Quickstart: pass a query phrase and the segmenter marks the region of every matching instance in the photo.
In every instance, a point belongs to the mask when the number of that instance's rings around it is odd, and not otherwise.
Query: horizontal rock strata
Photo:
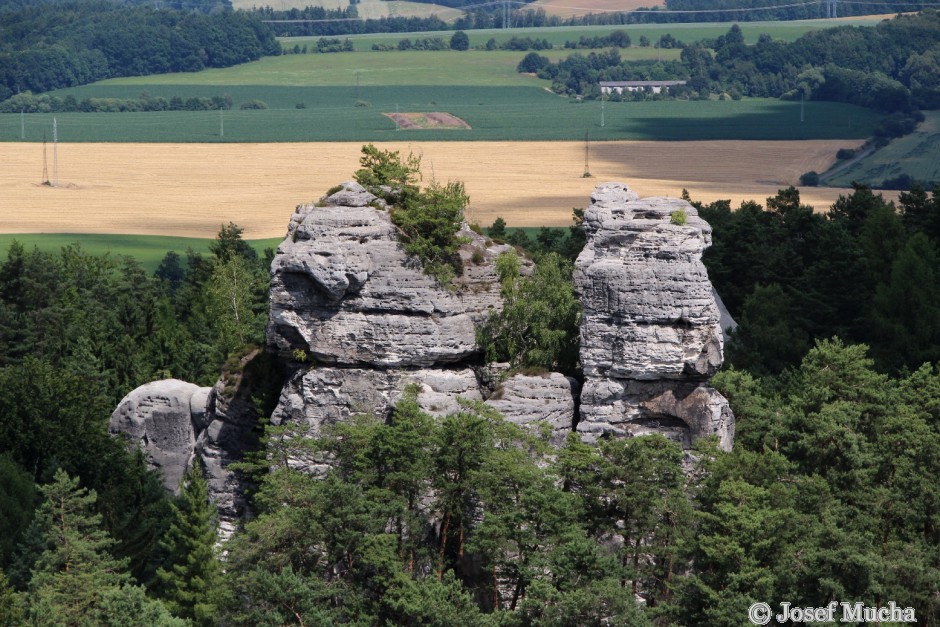
[[[268,332],[268,345],[285,356],[300,351],[316,365],[296,374],[286,383],[271,422],[276,425],[295,424],[312,436],[359,413],[385,420],[409,383],[419,386],[418,403],[430,415],[441,416],[460,410],[459,399],[482,401],[490,395],[493,387],[481,384],[477,372],[479,355],[475,330],[491,312],[503,306],[494,259],[511,247],[492,243],[465,226],[457,235],[469,242],[461,247],[462,274],[447,288],[425,273],[419,262],[405,253],[383,202],[356,183],[344,183],[338,191],[315,204],[299,206],[272,265],[271,310]],[[570,382],[559,374],[548,378],[531,377],[532,389],[524,389],[523,379],[511,378],[488,403],[507,411],[511,420],[520,424],[548,423],[551,431],[571,429],[575,403]],[[295,460],[297,465],[316,470],[323,460]]]
[[[346,183],[341,190],[315,205],[298,206],[289,228],[288,236],[279,247],[272,267],[271,304],[268,343],[284,353],[302,349],[319,364],[389,368],[424,367],[461,362],[476,354],[475,325],[483,321],[490,310],[501,305],[498,280],[492,260],[509,246],[487,244],[483,237],[465,228],[459,235],[471,241],[461,250],[466,270],[453,289],[443,289],[434,278],[424,273],[418,261],[404,252],[387,211],[371,205],[381,206],[380,200],[355,183]]]
[[[577,429],[588,442],[599,437],[661,432],[689,447],[693,438],[717,434],[723,447],[730,448],[733,437],[733,418],[724,398],[707,385],[707,379],[720,368],[723,358],[723,338],[719,309],[700,255],[711,243],[711,228],[688,202],[671,198],[641,198],[622,183],[598,185],[583,219],[589,241],[577,260],[574,281],[583,306],[580,354],[585,376]]]
[[[716,434],[723,449],[731,448],[735,424],[726,400],[707,381],[722,364],[723,328],[735,324],[718,305],[700,256],[710,243],[711,229],[688,203],[673,198],[640,198],[624,184],[598,185],[583,219],[589,241],[576,262],[574,281],[582,302],[581,350],[584,384],[557,373],[510,375],[509,364],[481,365],[475,328],[503,304],[494,259],[510,247],[494,244],[464,226],[459,235],[467,242],[460,250],[463,274],[446,288],[424,273],[419,262],[405,253],[384,202],[355,183],[346,183],[315,205],[298,206],[272,264],[267,347],[289,371],[271,420],[274,425],[295,425],[299,432],[313,436],[360,413],[386,420],[408,385],[417,385],[419,406],[438,417],[460,410],[462,400],[484,402],[512,422],[547,434],[556,447],[575,429],[585,441],[660,433],[689,448],[695,439]],[[219,507],[223,538],[231,533],[237,518],[246,514],[244,488],[229,467],[255,440],[258,417],[251,386],[268,389],[262,366],[250,367],[258,353],[244,357],[236,373],[225,373],[213,389],[172,379],[143,385],[123,399],[111,418],[111,433],[123,433],[142,447],[170,490],[178,491],[180,478],[196,456],[207,476],[212,501]],[[324,459],[295,459],[290,463],[312,471],[322,470]],[[531,272],[531,264],[523,262],[523,273]]]

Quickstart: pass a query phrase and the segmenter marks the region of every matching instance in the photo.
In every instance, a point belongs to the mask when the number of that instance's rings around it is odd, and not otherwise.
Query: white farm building
[[[685,85],[687,81],[675,80],[667,81],[600,81],[601,92],[605,94],[615,93],[621,94],[625,91],[629,91],[633,92],[650,90],[653,93],[660,93],[666,88],[681,85]]]

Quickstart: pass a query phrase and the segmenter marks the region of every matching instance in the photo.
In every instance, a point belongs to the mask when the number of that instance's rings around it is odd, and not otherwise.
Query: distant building
[[[686,84],[686,81],[676,80],[668,81],[603,81],[599,82],[602,93],[607,94],[614,92],[621,94],[625,91],[630,91],[632,92],[649,90],[653,93],[661,93],[663,89]]]

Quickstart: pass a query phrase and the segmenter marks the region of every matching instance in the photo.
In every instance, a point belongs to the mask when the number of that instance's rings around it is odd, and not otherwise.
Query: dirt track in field
[[[58,153],[59,188],[42,187],[42,145],[33,143],[0,143],[0,233],[114,233],[214,237],[222,223],[232,221],[244,227],[246,238],[261,238],[282,236],[296,204],[317,200],[329,187],[349,179],[358,166],[359,143],[255,144],[59,144]],[[588,158],[592,178],[584,178],[585,152],[584,142],[424,142],[383,144],[379,147],[422,154],[425,180],[464,180],[471,202],[468,217],[486,226],[500,215],[512,226],[567,225],[573,208],[585,206],[596,183],[623,180],[643,196],[660,195],[678,196],[685,187],[697,201],[731,198],[734,206],[748,198],[762,202],[781,188],[797,182],[801,172],[826,170],[837,149],[858,144],[848,141],[759,142],[729,141],[721,142],[619,142],[591,143]],[[845,190],[806,188],[801,190],[803,201],[823,211]],[[47,150],[51,176],[52,146]]]

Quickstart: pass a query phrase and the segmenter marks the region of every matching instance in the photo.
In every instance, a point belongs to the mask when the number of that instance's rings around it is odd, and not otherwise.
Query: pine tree
[[[0,569],[0,627],[11,627],[21,624],[24,620],[21,600],[13,588],[4,572]]]
[[[193,466],[185,475],[180,496],[172,505],[171,524],[160,545],[167,555],[167,563],[156,572],[165,603],[175,615],[193,620],[197,624],[211,625],[215,623],[216,605],[213,599],[221,584],[221,566],[215,551],[216,535],[215,512],[208,499],[208,486],[199,469]]]
[[[58,469],[52,483],[41,488],[44,499],[36,514],[36,524],[41,540],[42,551],[33,568],[29,588],[30,615],[33,620],[45,624],[57,624],[102,623],[102,598],[108,592],[113,592],[129,582],[125,561],[115,559],[109,552],[114,543],[101,525],[101,515],[91,513],[97,497],[95,492],[79,487],[79,479],[69,477],[65,471]]]

